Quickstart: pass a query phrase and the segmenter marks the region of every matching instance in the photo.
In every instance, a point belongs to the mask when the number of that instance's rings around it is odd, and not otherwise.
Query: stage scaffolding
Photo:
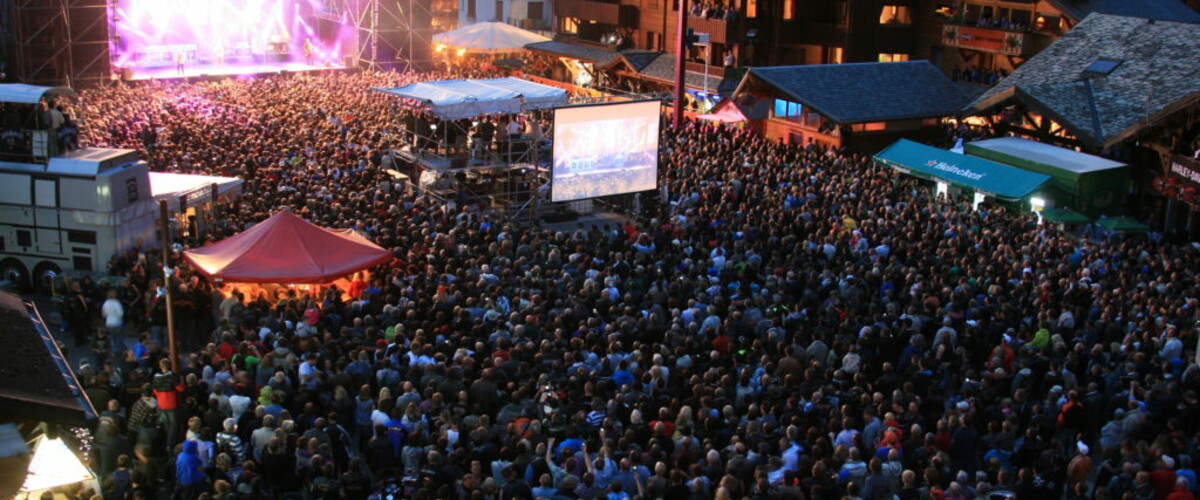
[[[426,70],[431,69],[433,62],[432,37],[433,31],[432,22],[433,18],[432,3],[428,0],[345,0],[347,9],[353,9],[355,26],[360,34],[358,62],[369,69]]]
[[[392,154],[397,161],[409,166],[410,180],[423,193],[445,201],[479,204],[512,222],[529,223],[535,219],[538,211],[548,198],[542,188],[548,180],[551,156],[544,141],[526,137],[515,138],[507,141],[494,141],[486,145],[479,142],[455,121],[438,122],[439,129],[425,135],[402,129],[398,140],[391,145]],[[449,127],[454,127],[460,140],[456,143],[451,142]]]
[[[9,12],[14,43],[11,71],[15,80],[25,83],[47,85],[64,85],[76,88],[95,86],[110,78],[108,7],[106,0],[12,0]]]

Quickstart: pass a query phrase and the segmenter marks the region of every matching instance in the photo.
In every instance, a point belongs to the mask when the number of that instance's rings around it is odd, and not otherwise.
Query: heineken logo
[[[963,168],[940,161],[935,160],[931,160],[926,163],[926,165],[934,169],[952,173],[959,176],[978,181],[982,179],[986,174]]]

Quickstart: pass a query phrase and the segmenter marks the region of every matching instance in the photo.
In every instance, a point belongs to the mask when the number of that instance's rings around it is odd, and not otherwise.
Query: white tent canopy
[[[67,87],[48,87],[14,83],[10,84],[0,84],[0,102],[27,104],[37,104],[45,94],[59,95],[57,94],[75,95],[74,91]]]
[[[428,106],[430,111],[442,119],[453,120],[495,113],[513,114],[529,110],[549,108],[567,103],[567,92],[563,89],[511,77],[493,79],[471,80],[452,80],[432,82],[421,82],[398,88],[372,88],[377,91],[423,102]]]
[[[217,184],[218,196],[230,197],[240,195],[242,191],[243,180],[239,178],[159,172],[150,172],[149,177],[152,197],[156,199],[171,199],[188,193],[190,203],[200,203],[207,202],[210,195],[211,184]]]
[[[483,22],[470,25],[447,32],[436,34],[431,38],[434,43],[464,49],[470,52],[509,52],[521,50],[528,44],[550,41],[550,39],[532,32],[500,22]]]

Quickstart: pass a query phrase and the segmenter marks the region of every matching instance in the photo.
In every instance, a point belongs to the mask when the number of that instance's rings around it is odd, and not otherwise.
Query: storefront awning
[[[1001,199],[1011,201],[1023,199],[1050,179],[1047,175],[1027,171],[993,162],[948,151],[902,139],[875,155],[875,161],[904,173],[928,179],[935,179]]]

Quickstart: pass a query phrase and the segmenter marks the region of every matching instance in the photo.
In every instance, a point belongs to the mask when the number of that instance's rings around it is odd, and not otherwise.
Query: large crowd
[[[1194,359],[1199,295],[1197,250],[1136,236],[1089,239],[1062,232],[1010,207],[935,196],[930,187],[850,152],[779,144],[744,129],[690,121],[661,135],[661,197],[628,224],[557,231],[514,225],[476,205],[447,203],[393,185],[378,161],[396,133],[401,103],[366,89],[450,75],[339,73],[198,83],[149,83],[84,91],[79,109],[82,145],[136,147],[155,169],[243,177],[245,195],[221,205],[210,239],[221,239],[285,207],[324,227],[354,227],[395,254],[393,261],[354,278],[345,290],[244,297],[181,266],[171,283],[187,355],[173,373],[161,343],[165,317],[155,253],[137,248],[115,258],[109,270],[122,284],[75,282],[73,299],[92,306],[67,316],[127,337],[80,332],[97,354],[80,373],[101,414],[91,453],[105,499],[368,498],[463,499],[855,499],[1092,498],[1193,499],[1197,480],[1191,464],[1200,446],[1200,372]]]

